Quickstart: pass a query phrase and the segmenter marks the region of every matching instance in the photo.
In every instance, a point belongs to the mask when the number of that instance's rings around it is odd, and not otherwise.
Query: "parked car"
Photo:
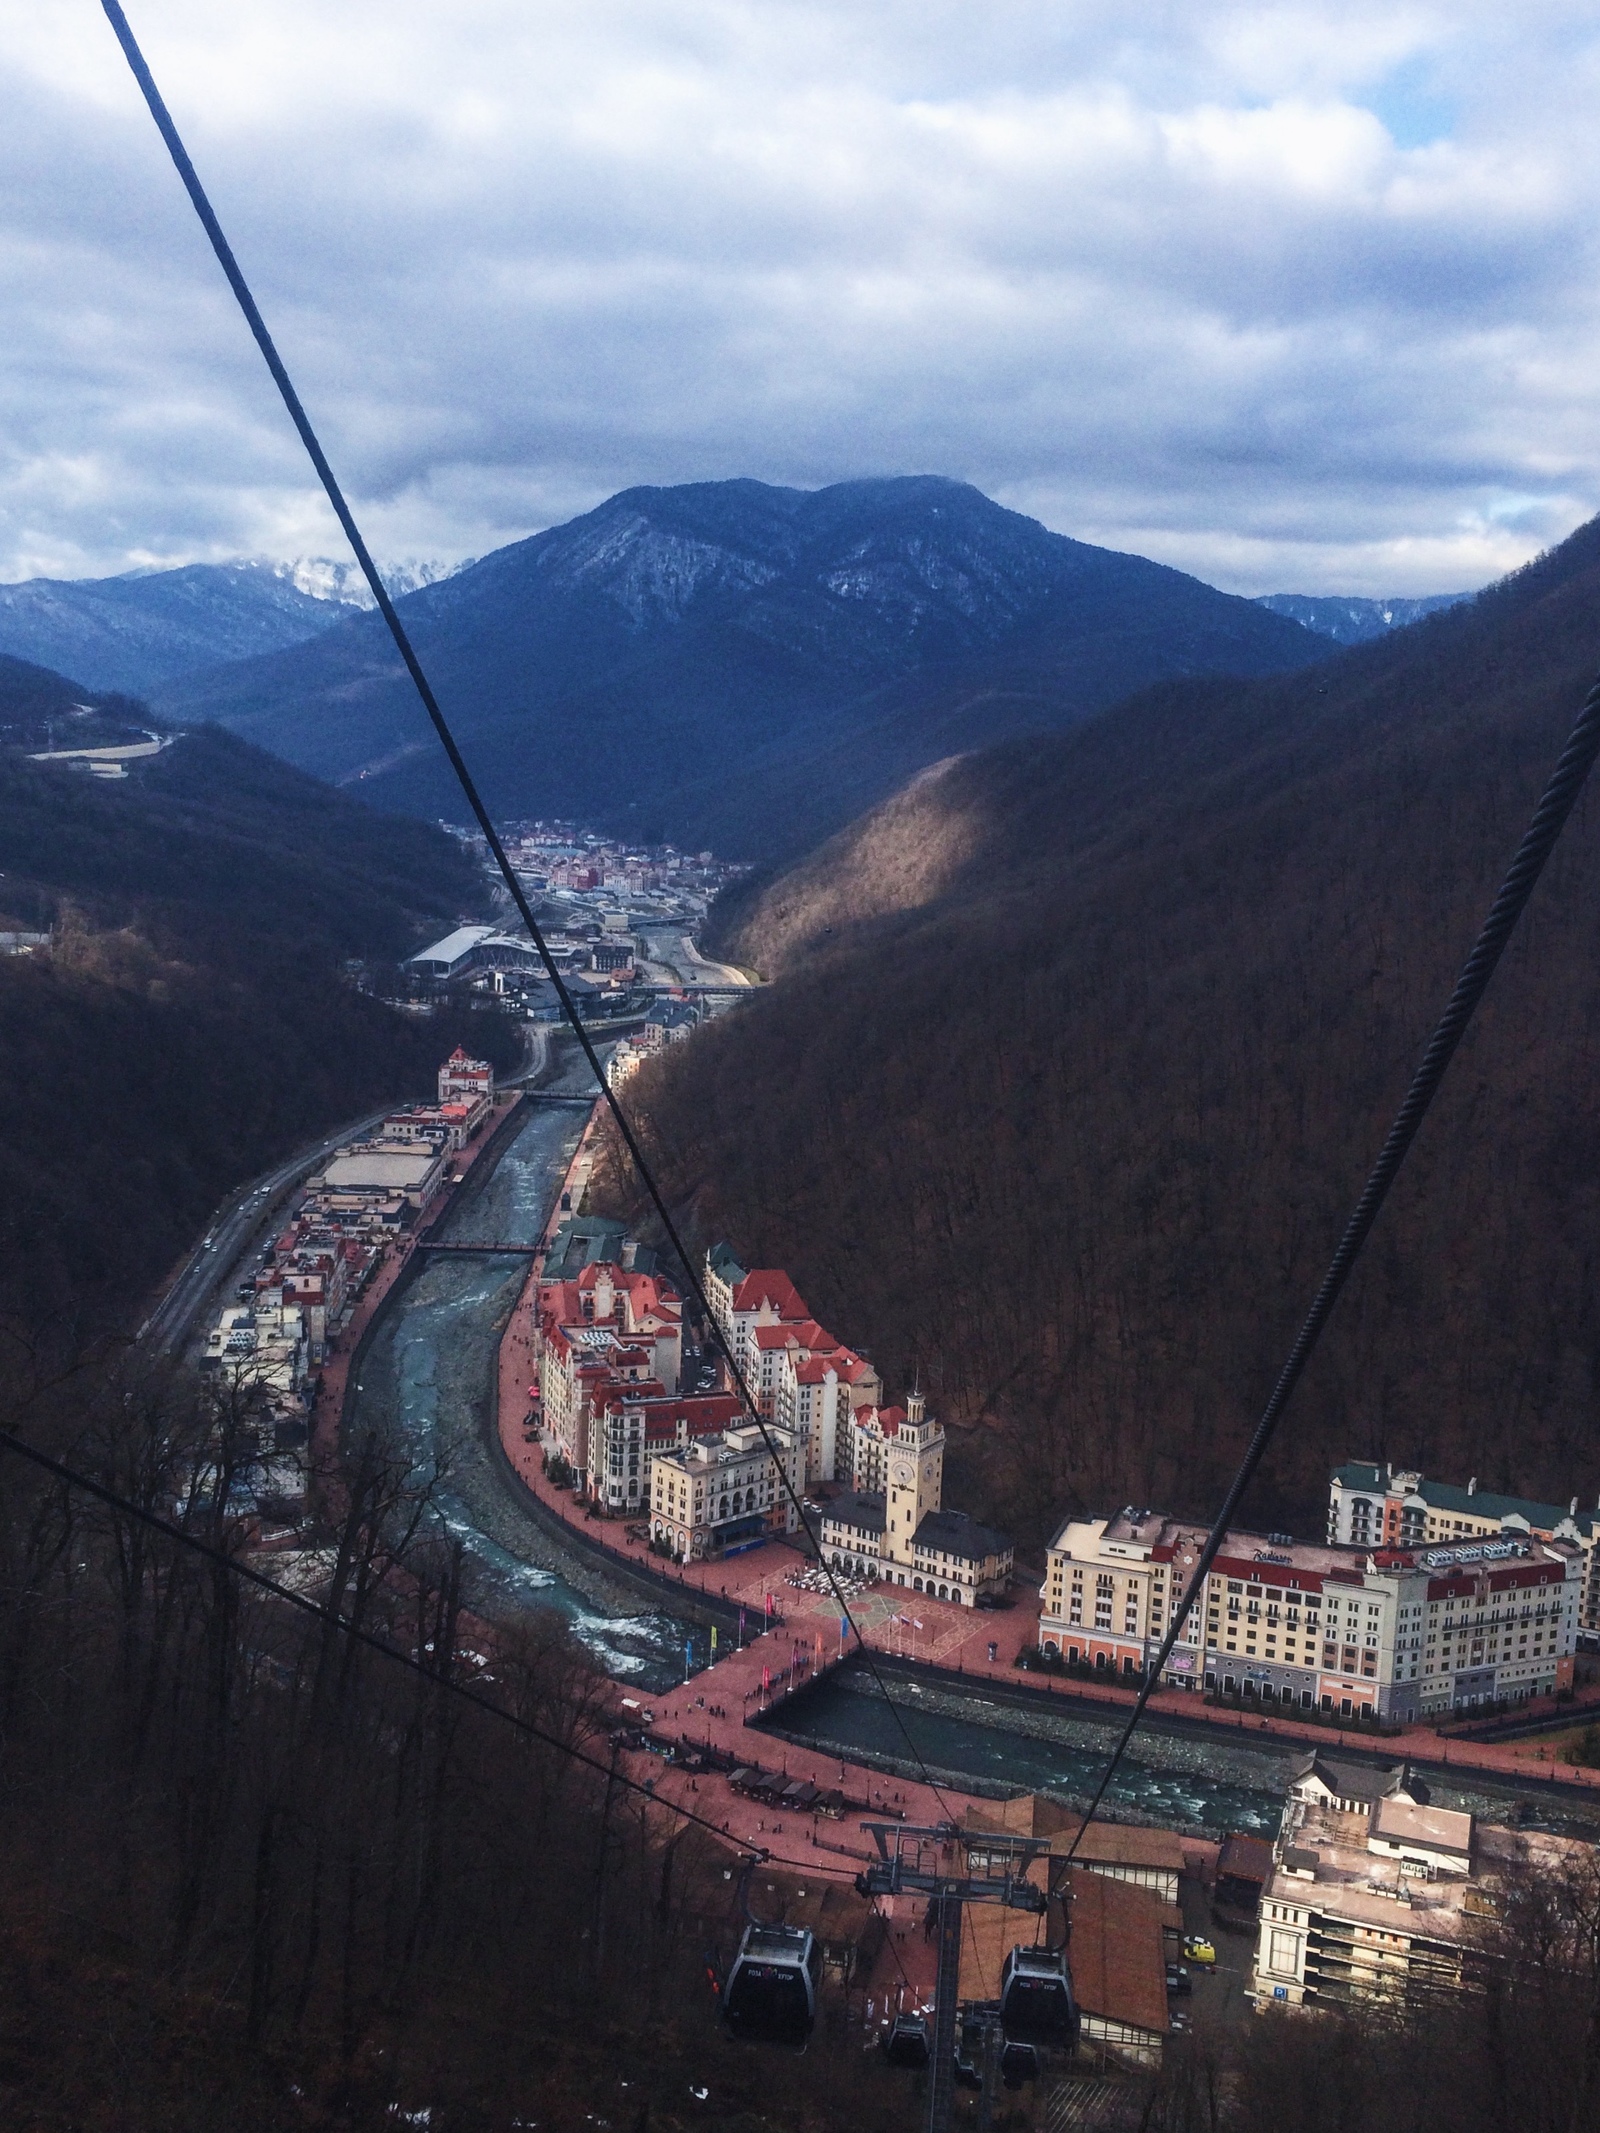
[[[1190,1962],[1205,1966],[1214,1965],[1217,1959],[1215,1947],[1209,1939],[1196,1935],[1185,1937],[1183,1944],[1183,1952]]]
[[[1192,1981],[1187,1967],[1177,1963],[1168,1963],[1166,1967],[1166,1988],[1168,1993],[1174,1995],[1189,1995],[1192,1991]]]

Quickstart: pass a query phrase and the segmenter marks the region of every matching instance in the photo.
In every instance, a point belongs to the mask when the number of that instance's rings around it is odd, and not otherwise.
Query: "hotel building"
[[[1231,1693],[1295,1707],[1407,1721],[1440,1711],[1552,1693],[1571,1681],[1584,1560],[1576,1545],[1514,1536],[1430,1549],[1371,1548],[1294,1542],[1282,1535],[1229,1533],[1166,1663],[1166,1685]],[[1068,1519],[1050,1542],[1041,1597],[1040,1644],[1071,1661],[1134,1677],[1154,1662],[1204,1546],[1206,1528],[1130,1508],[1109,1519]]]

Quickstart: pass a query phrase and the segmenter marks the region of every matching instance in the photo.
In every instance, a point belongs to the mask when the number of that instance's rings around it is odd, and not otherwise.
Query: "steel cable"
[[[1419,1064],[1277,1380],[1199,1556],[1181,1601],[1175,1607],[1157,1658],[1149,1665],[1134,1705],[1067,1855],[1073,1857],[1130,1743],[1192,1607],[1196,1613],[1198,1646],[1204,1652],[1201,1592],[1228,1529],[1274,1435],[1282,1415],[1346,1283],[1499,962],[1501,956],[1600,753],[1600,683],[1592,687]]]
[[[195,210],[333,508],[508,891],[580,1045],[638,1177],[682,1267],[692,1297],[702,1313],[752,1421],[759,1430],[802,1531],[809,1532],[800,1498],[706,1292],[621,1102],[609,1084],[600,1057],[546,941],[445,716],[182,141],[118,0],[102,0],[102,5]],[[948,1814],[949,1808],[888,1688],[819,1544],[818,1560],[844,1620],[925,1782]]]

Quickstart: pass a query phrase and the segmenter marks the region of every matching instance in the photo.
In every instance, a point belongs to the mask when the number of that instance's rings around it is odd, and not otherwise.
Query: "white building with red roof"
[[[573,1279],[540,1282],[537,1305],[539,1378],[543,1429],[551,1446],[588,1487],[599,1474],[609,1474],[609,1448],[590,1453],[590,1424],[613,1393],[648,1382],[662,1397],[678,1394],[682,1357],[682,1303],[675,1289],[663,1277],[601,1260],[584,1266]]]
[[[882,1394],[881,1378],[868,1360],[843,1345],[814,1318],[793,1282],[781,1269],[745,1270],[725,1243],[707,1253],[703,1280],[708,1302],[731,1347],[758,1414],[794,1432],[803,1450],[806,1483],[852,1479],[849,1421],[858,1410],[875,1406]]]
[[[1412,1549],[1312,1543],[1242,1530],[1229,1531],[1165,1666],[1166,1684],[1347,1716],[1365,1715],[1413,1723],[1436,1712],[1551,1693],[1571,1682],[1583,1557],[1575,1543],[1531,1541],[1519,1534],[1449,1547]],[[1048,1546],[1039,1641],[1068,1660],[1134,1676],[1153,1663],[1204,1546],[1205,1527],[1130,1507],[1110,1518],[1067,1518]]]
[[[651,1498],[651,1470],[655,1458],[684,1450],[699,1438],[717,1438],[747,1416],[738,1397],[723,1393],[685,1397],[667,1394],[653,1379],[611,1387],[597,1397],[588,1428],[589,1493],[595,1501],[620,1514],[648,1510]]]
[[[438,1071],[437,1098],[440,1106],[458,1101],[491,1103],[495,1093],[493,1068],[488,1062],[471,1058],[458,1046]]]

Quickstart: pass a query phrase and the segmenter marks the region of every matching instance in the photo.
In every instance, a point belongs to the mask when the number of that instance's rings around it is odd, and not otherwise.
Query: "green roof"
[[[1554,1504],[1493,1492],[1423,1479],[1415,1491],[1430,1508],[1443,1513],[1468,1514],[1491,1519],[1520,1516],[1532,1527],[1551,1529],[1571,1515],[1565,1504]],[[1384,1493],[1390,1485],[1391,1471],[1370,1462],[1352,1462],[1335,1470],[1333,1481],[1347,1488]],[[1589,1531],[1596,1514],[1582,1511],[1574,1516],[1579,1531]]]

